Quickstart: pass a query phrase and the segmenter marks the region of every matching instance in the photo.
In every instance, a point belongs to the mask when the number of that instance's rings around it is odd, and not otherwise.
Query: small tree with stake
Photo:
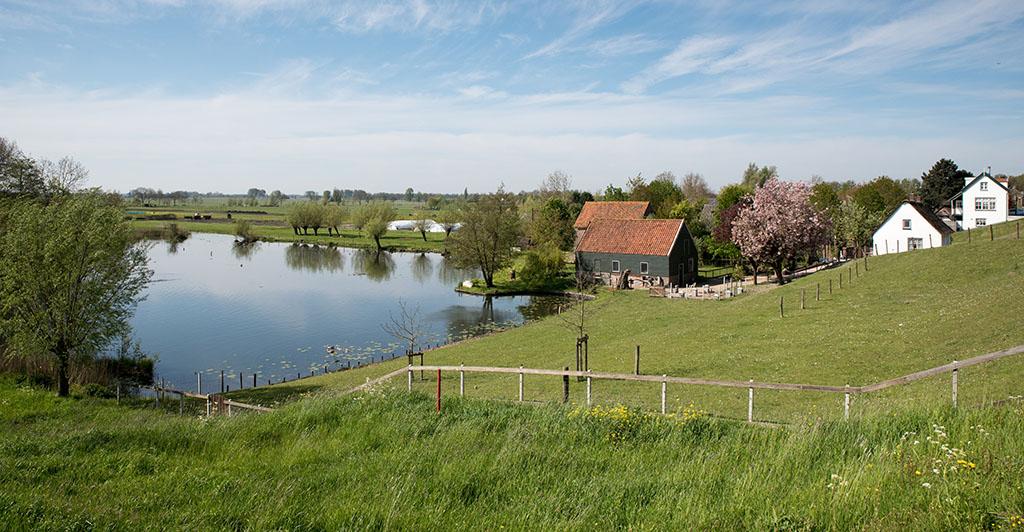
[[[45,205],[31,201],[22,201],[13,206],[4,232],[0,237],[0,328],[8,335],[15,354],[49,353],[57,359],[58,396],[67,396],[69,392],[68,362],[74,357],[92,356],[129,331],[128,321],[152,273],[148,268],[145,245],[136,241],[120,207],[108,196],[92,192],[61,197]]]
[[[575,290],[569,294],[569,305],[564,312],[559,312],[558,316],[564,325],[573,332],[576,338],[576,371],[585,371],[589,370],[589,337],[586,326],[587,322],[587,304],[590,299],[594,284],[593,273],[580,269],[576,274],[575,285]],[[577,379],[582,380],[583,376]]]

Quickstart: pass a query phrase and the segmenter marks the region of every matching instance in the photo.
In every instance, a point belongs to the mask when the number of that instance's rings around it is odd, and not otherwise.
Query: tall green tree
[[[360,206],[353,214],[353,225],[364,232],[366,236],[374,240],[378,251],[382,250],[382,245],[380,240],[387,232],[388,225],[395,220],[397,214],[393,206],[390,202],[382,201],[376,201]]]
[[[769,180],[778,177],[778,173],[775,166],[767,166],[759,167],[755,162],[751,162],[745,170],[742,179],[742,184],[752,189],[762,186]]]
[[[924,203],[933,209],[937,209],[947,204],[948,201],[962,189],[965,183],[965,178],[974,175],[970,172],[960,169],[954,161],[947,159],[940,159],[930,169],[922,175],[921,196]]]
[[[449,252],[454,263],[459,266],[469,268],[474,267],[479,269],[487,287],[494,287],[494,274],[500,269],[509,265],[513,257],[513,248],[518,242],[520,234],[520,223],[515,196],[500,188],[496,193],[480,196],[478,200],[467,204],[462,215],[462,227],[449,238]]]
[[[69,363],[78,357],[94,356],[129,331],[128,321],[152,273],[148,268],[145,245],[135,239],[120,207],[110,196],[91,192],[55,198],[47,204],[31,201],[19,201],[13,207],[4,232],[0,237],[0,323],[16,353],[23,355],[45,353],[54,357],[57,364],[58,396],[67,396],[69,391]]]
[[[560,197],[552,196],[544,204],[529,223],[528,233],[532,242],[538,246],[546,244],[553,245],[556,249],[571,250],[575,235],[573,224],[575,219],[569,207]]]
[[[869,214],[876,216],[890,212],[907,199],[907,194],[904,188],[897,182],[887,176],[881,176],[857,188],[852,195],[852,200],[865,208]]]

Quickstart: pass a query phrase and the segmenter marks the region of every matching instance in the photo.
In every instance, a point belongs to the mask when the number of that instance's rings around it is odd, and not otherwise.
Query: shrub
[[[238,219],[234,221],[234,232],[236,237],[240,238],[243,243],[253,242],[257,240],[257,236],[251,224],[248,220]]]
[[[557,279],[564,265],[562,254],[556,245],[550,242],[527,252],[525,256],[525,264],[520,276],[523,282],[528,286],[535,288],[551,284]]]

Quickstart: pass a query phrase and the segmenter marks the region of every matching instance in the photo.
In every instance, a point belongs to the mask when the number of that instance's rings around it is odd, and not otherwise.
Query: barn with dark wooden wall
[[[578,271],[589,272],[602,282],[620,286],[624,274],[628,272],[630,280],[641,280],[642,284],[651,286],[684,285],[696,282],[698,261],[697,248],[683,220],[628,219],[598,219],[590,222],[576,247],[576,266]]]

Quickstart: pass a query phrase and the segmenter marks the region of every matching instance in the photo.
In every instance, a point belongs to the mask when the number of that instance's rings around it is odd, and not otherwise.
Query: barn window
[[[598,259],[594,261],[594,271],[599,272],[601,271],[601,263],[600,259]]]
[[[648,262],[640,262],[640,273],[643,274],[647,274],[648,272]]]
[[[976,218],[975,221],[976,226],[983,226],[987,225],[987,219],[985,218]]]
[[[983,191],[987,191],[988,189],[988,183],[987,181],[984,181],[980,182],[980,190]]]
[[[911,230],[911,220],[909,219],[903,219],[902,222],[902,226],[903,230]]]
[[[612,260],[612,272],[616,273],[620,271],[620,261],[616,260]]]

